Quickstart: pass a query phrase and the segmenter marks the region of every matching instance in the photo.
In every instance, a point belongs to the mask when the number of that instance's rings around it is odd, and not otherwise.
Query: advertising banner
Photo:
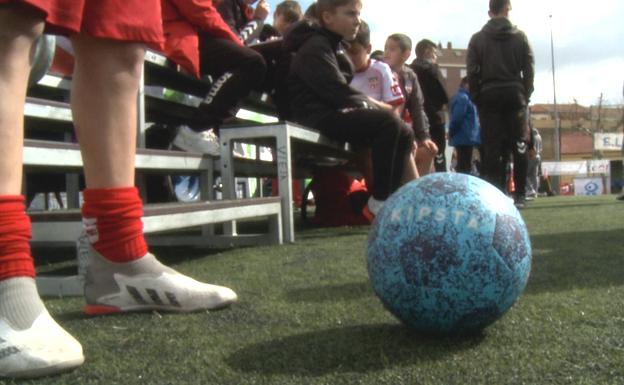
[[[542,162],[542,171],[548,175],[577,175],[600,174],[610,174],[610,160],[589,160],[587,161],[578,161],[556,162]]]
[[[622,150],[623,146],[624,133],[594,133],[594,150],[611,151],[618,151]]]
[[[574,187],[575,195],[585,196],[589,196],[602,195],[604,192],[604,188],[602,178],[574,178]]]

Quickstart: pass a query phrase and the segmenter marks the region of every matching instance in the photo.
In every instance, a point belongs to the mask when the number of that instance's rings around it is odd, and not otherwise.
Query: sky
[[[578,103],[585,106],[598,105],[601,93],[605,105],[624,104],[624,0],[514,0],[512,4],[511,21],[526,33],[534,51],[536,66],[535,90],[530,103],[552,103],[554,94],[558,103]],[[398,31],[412,37],[414,44],[423,37],[445,45],[450,41],[454,48],[466,48],[472,34],[480,29],[487,21],[488,0],[363,0],[362,18],[371,26],[373,49],[382,49],[387,36]],[[551,48],[551,31],[553,39],[555,70],[555,88],[553,93],[553,78]],[[299,0],[304,11],[314,0]],[[268,0],[272,10],[282,0]],[[270,14],[268,21],[273,20]]]

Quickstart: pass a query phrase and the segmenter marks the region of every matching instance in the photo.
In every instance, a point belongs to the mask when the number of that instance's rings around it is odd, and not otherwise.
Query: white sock
[[[379,200],[376,199],[371,196],[370,195],[367,205],[368,205],[368,209],[371,213],[372,214],[376,216],[382,207],[385,201]]]
[[[37,317],[45,310],[45,306],[41,300],[37,291],[35,280],[30,277],[18,277],[7,279],[0,281],[0,318],[4,319],[16,330],[24,330],[30,328]]]

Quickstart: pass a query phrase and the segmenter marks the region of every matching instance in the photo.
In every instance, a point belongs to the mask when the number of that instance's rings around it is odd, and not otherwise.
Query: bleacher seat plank
[[[193,203],[180,203],[152,204],[145,205],[143,218],[144,230],[146,234],[218,223],[235,220],[263,217],[270,217],[276,226],[281,220],[280,216],[281,204],[279,197],[269,197],[240,200],[206,201]],[[29,212],[33,228],[32,242],[75,242],[81,234],[82,228],[82,217],[79,209],[49,211]],[[275,233],[270,235],[275,243],[282,244],[281,228],[275,229]]]
[[[220,129],[221,157],[220,164],[224,198],[229,199],[236,199],[235,183],[236,167],[232,151],[234,147],[234,142],[258,144],[273,148],[280,195],[282,202],[282,218],[284,238],[285,242],[295,242],[294,225],[292,182],[294,174],[293,169],[293,161],[297,158],[316,157],[317,159],[331,157],[338,162],[345,162],[354,156],[349,144],[328,138],[318,131],[293,123],[286,121],[275,124],[254,125],[242,126],[225,126]],[[235,223],[231,223],[229,231],[235,232]]]
[[[43,119],[48,119],[67,122],[72,122],[72,115],[70,107],[68,103],[31,97],[27,97],[24,109],[24,113],[26,117],[31,117]]]

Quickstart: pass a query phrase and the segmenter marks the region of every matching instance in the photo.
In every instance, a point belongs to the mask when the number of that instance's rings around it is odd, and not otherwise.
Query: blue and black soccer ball
[[[441,334],[475,332],[499,319],[515,302],[526,286],[531,266],[531,247],[526,225],[512,201],[494,186],[478,178],[459,173],[434,173],[405,185],[388,199],[376,219],[370,233],[368,247],[368,272],[374,290],[387,309],[408,326],[420,332]]]

